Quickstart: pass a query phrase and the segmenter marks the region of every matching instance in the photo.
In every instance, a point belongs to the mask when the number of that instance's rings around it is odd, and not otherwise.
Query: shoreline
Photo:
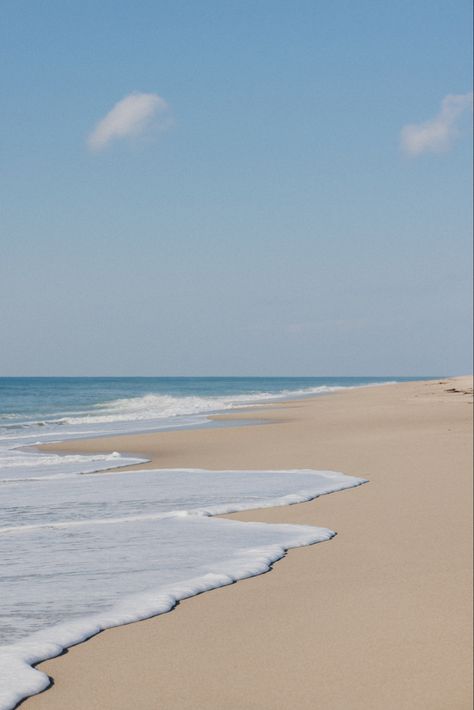
[[[467,440],[470,415],[465,394],[445,392],[450,383],[467,382],[466,378],[450,378],[445,383],[422,381],[333,393],[333,396],[273,403],[252,410],[265,410],[265,424],[181,430],[74,441],[74,453],[102,453],[114,450],[138,451],[152,460],[126,469],[193,467],[228,469],[263,468],[324,468],[369,478],[371,493],[362,498],[354,491],[288,507],[254,510],[227,516],[234,519],[326,525],[342,534],[328,544],[293,550],[268,574],[186,600],[174,613],[106,631],[58,658],[40,664],[40,668],[56,679],[53,688],[24,702],[25,707],[50,708],[138,708],[161,707],[177,709],[206,705],[211,708],[287,708],[297,697],[296,707],[313,707],[319,697],[320,708],[371,707],[470,707],[464,647],[461,654],[449,643],[451,658],[440,652],[444,664],[432,662],[424,682],[408,682],[410,694],[402,696],[403,676],[394,685],[383,671],[372,678],[374,688],[361,687],[360,678],[365,676],[362,663],[354,696],[354,683],[334,683],[334,667],[351,647],[339,616],[349,623],[346,606],[354,601],[349,591],[346,598],[336,590],[336,609],[326,593],[340,584],[362,583],[348,555],[354,546],[371,571],[383,567],[383,543],[377,544],[377,521],[394,514],[380,490],[380,483],[388,484],[393,500],[407,502],[407,486],[425,494],[425,503],[453,498],[453,491],[429,490],[425,458],[434,466],[458,459],[455,467],[461,470],[462,485],[450,506],[463,516],[463,525],[458,527],[455,514],[450,522],[466,538],[466,495],[471,488],[466,474],[470,456]],[[418,550],[417,534],[422,536],[427,557],[438,563],[425,570],[423,556],[418,560],[422,574],[418,584],[435,597],[433,573],[444,592],[422,624],[411,613],[409,626],[420,627],[425,635],[442,607],[447,614],[449,598],[462,597],[456,606],[466,624],[469,616],[458,583],[466,563],[465,539],[443,546],[457,553],[463,546],[463,569],[456,567],[455,582],[443,578],[451,555],[439,554],[428,543],[427,528],[441,545],[435,509],[423,510],[423,505],[417,507],[426,529],[399,507],[403,551],[409,554],[408,540]],[[416,474],[398,474],[398,489],[390,478],[397,475],[397,461],[386,462],[387,452],[397,460],[397,446],[410,445]],[[254,636],[266,609],[262,606],[263,586],[279,601],[266,616],[264,642]],[[332,624],[322,618],[308,623],[316,639],[321,633],[325,641],[311,644],[303,622],[322,609],[332,608]],[[368,636],[353,618],[355,644],[363,658],[372,657]],[[236,657],[242,662],[238,692],[225,690],[227,676]],[[298,671],[297,660],[305,665],[294,630],[299,628],[309,657],[311,673]],[[358,520],[357,509],[366,498],[373,499],[375,521]],[[398,591],[416,593],[417,576],[410,559],[410,575],[404,577]],[[396,648],[399,662],[402,641],[410,631],[401,624],[399,636],[388,633]],[[41,450],[72,453],[70,441],[44,445]],[[285,638],[286,658],[280,657],[271,646],[275,636]],[[180,637],[187,629],[198,647],[194,655]],[[252,669],[258,661],[268,677],[256,683]],[[210,637],[206,624],[216,622],[215,614],[224,630]],[[248,614],[234,624],[235,604],[246,607]],[[248,413],[233,412],[220,415],[230,421],[248,418]],[[413,439],[414,429],[423,439],[421,460]],[[290,601],[293,593],[307,612],[295,612]],[[439,447],[441,432],[446,436],[446,423],[454,434]],[[420,655],[420,639],[405,652]],[[320,576],[327,582],[323,590],[313,591]],[[354,610],[367,613],[363,595]],[[407,465],[406,452],[398,452],[399,465]],[[151,658],[159,673],[145,672]],[[444,691],[440,692],[439,675],[444,667]],[[412,606],[401,598],[401,609],[412,612]],[[386,606],[376,594],[378,614]],[[441,470],[432,484],[441,486]],[[420,703],[410,704],[417,693],[421,693]],[[152,704],[157,696],[164,697],[163,704]],[[376,468],[389,470],[388,480]],[[198,681],[204,677],[205,697]],[[407,567],[403,554],[396,562]],[[379,581],[387,597],[391,592]],[[325,670],[317,669],[316,656]],[[389,665],[395,661],[390,655],[385,659]],[[286,673],[287,682],[283,685],[280,676]],[[451,678],[447,678],[446,668],[451,666]],[[440,626],[451,640],[450,630]],[[342,559],[348,567],[337,568]],[[293,670],[288,679],[288,663]],[[456,639],[462,631],[456,626]]]
[[[285,410],[297,408],[301,403],[318,402],[321,398],[334,397],[371,388],[385,388],[397,385],[410,385],[416,383],[436,383],[440,381],[423,379],[403,382],[390,381],[342,388],[334,391],[247,404],[244,406],[196,415],[205,417],[205,421],[181,426],[152,429],[124,433],[100,434],[92,436],[84,436],[31,445],[24,447],[44,453],[56,453],[60,455],[80,455],[111,454],[115,444],[121,456],[133,457],[147,459],[143,463],[129,464],[108,469],[112,472],[130,471],[151,468],[159,468],[163,460],[156,445],[156,436],[213,431],[220,428],[230,428],[264,426],[289,423],[292,419],[285,416]],[[447,384],[458,379],[468,378],[471,376],[448,377],[440,384]],[[137,442],[141,450],[124,448],[130,445],[126,442]],[[195,467],[190,463],[189,468]]]
[[[424,382],[437,381],[425,378],[399,381],[387,379],[386,381],[352,385],[329,386],[330,391],[283,396],[271,394],[268,399],[260,400],[256,402],[251,401],[230,408],[218,409],[207,412],[197,412],[193,415],[203,420],[174,426],[138,429],[133,431],[91,434],[82,434],[77,437],[68,437],[44,443],[29,444],[24,447],[18,447],[19,450],[29,450],[46,453],[50,452],[65,455],[96,453],[101,449],[96,449],[96,442],[106,439],[111,441],[116,440],[121,442],[132,437],[151,436],[164,433],[212,429],[222,427],[253,426],[267,424],[271,424],[274,419],[266,417],[266,412],[290,406],[298,405],[298,403],[372,387],[384,387],[400,384],[410,384],[414,382]],[[122,456],[144,457],[146,454],[127,451],[119,451]],[[118,471],[130,468],[133,464],[128,464],[110,470]],[[178,420],[183,417],[192,415],[177,415]],[[109,452],[108,447],[102,450]]]

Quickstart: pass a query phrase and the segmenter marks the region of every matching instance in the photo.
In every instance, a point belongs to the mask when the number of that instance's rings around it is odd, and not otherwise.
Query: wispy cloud
[[[411,124],[404,126],[401,132],[401,148],[412,157],[428,152],[440,153],[448,150],[453,144],[459,133],[458,123],[461,116],[465,111],[472,110],[473,102],[473,92],[455,95],[447,95],[442,101],[439,113],[431,120],[417,124]]]
[[[112,108],[97,124],[87,139],[87,145],[93,151],[99,151],[104,149],[113,141],[137,136],[142,134],[153,125],[163,129],[168,128],[171,124],[171,115],[168,103],[156,93],[138,93],[134,92],[126,96],[115,104]]]

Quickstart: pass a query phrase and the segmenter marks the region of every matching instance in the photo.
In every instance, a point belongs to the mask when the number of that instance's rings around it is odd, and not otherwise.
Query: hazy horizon
[[[163,374],[149,374],[145,375],[117,374],[62,375],[0,375],[0,379],[106,379],[201,379],[205,380],[214,379],[317,379],[325,380],[340,379],[352,380],[357,379],[373,378],[387,380],[394,378],[410,380],[427,379],[435,379],[468,375],[473,373],[463,373],[439,374],[428,373],[413,375],[408,375],[396,373],[391,373],[379,375],[359,374],[348,374],[320,375],[308,374],[290,375],[282,373],[266,375],[246,374],[242,375],[224,374],[199,375],[187,374],[183,375]]]

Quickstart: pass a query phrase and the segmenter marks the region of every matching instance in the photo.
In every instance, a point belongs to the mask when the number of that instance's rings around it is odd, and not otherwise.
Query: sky
[[[471,3],[466,0],[328,1],[219,0],[100,0],[2,0],[0,30],[2,105],[0,120],[0,375],[443,375],[472,372],[471,329],[472,142]]]

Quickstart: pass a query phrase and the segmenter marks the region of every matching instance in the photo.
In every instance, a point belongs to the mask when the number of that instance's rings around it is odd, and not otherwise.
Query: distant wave
[[[42,453],[30,447],[47,443],[85,438],[200,426],[208,423],[210,414],[301,398],[326,394],[355,388],[385,384],[389,382],[353,384],[320,384],[292,389],[283,387],[275,391],[256,391],[206,395],[153,393],[119,398],[97,403],[78,411],[77,405],[66,415],[54,416],[53,412],[49,418],[11,423],[16,415],[6,414],[0,418],[4,422],[0,429],[0,480],[10,480],[14,477],[18,483],[27,478],[35,479],[60,474],[71,474],[86,473],[143,462],[143,459],[124,457],[116,453],[105,456],[68,456]]]
[[[154,419],[162,419],[189,415],[202,414],[240,408],[265,402],[280,401],[291,398],[298,398],[331,393],[343,390],[353,389],[363,386],[376,386],[380,383],[373,383],[368,385],[352,386],[318,386],[292,390],[284,390],[277,392],[269,392],[265,391],[235,395],[211,396],[207,397],[195,396],[180,396],[149,394],[143,396],[119,399],[95,405],[93,412],[87,414],[54,420],[54,424],[95,424],[134,421],[148,421]],[[393,384],[393,382],[385,382],[379,384]]]

